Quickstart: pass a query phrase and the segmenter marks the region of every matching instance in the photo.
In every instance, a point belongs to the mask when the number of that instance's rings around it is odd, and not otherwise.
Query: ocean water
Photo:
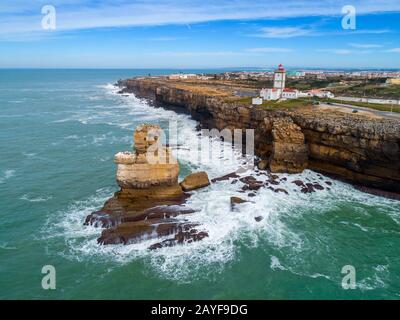
[[[176,137],[181,148],[175,151],[181,166],[181,177],[193,171],[206,170],[212,178],[234,171],[245,161],[240,154],[221,153],[217,160],[204,163],[193,149],[193,144],[210,141],[196,132],[196,123],[187,116],[152,106],[134,96],[119,96],[113,84],[119,79],[140,75],[170,73],[170,70],[0,70],[0,299],[292,299],[400,299],[400,202],[365,194],[355,190],[349,185],[323,177],[311,171],[298,175],[279,175],[289,179],[281,185],[288,191],[288,195],[264,189],[233,213],[230,209],[230,196],[248,197],[228,181],[218,183],[194,193],[187,204],[198,211],[184,218],[200,223],[210,236],[200,242],[152,251],[146,249],[152,241],[126,246],[99,246],[96,241],[102,230],[83,225],[86,215],[99,208],[117,189],[113,159],[115,152],[132,149],[132,132],[137,125],[146,122],[158,123],[166,129],[172,121],[179,129]],[[326,186],[331,181],[331,188],[311,194],[298,193],[291,181],[295,179],[317,181]],[[56,290],[44,290],[41,286],[43,265],[53,265],[56,269]],[[342,267],[350,264],[356,269],[356,289],[347,291],[342,288]],[[212,149],[223,148],[223,141],[211,140]],[[262,216],[263,220],[256,222],[254,218]]]

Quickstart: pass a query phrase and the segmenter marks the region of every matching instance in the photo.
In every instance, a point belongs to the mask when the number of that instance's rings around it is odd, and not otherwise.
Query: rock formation
[[[179,166],[178,162],[172,155],[170,149],[165,147],[160,144],[161,130],[160,126],[148,125],[141,125],[136,130],[134,135],[135,153],[129,152],[121,152],[115,155],[115,162],[118,166],[117,171],[117,182],[120,187],[124,189],[129,189],[131,195],[140,197],[161,198],[165,197],[168,198],[181,195],[182,191],[178,184]]]
[[[206,232],[195,229],[196,225],[188,223],[182,218],[178,219],[175,217],[193,213],[193,210],[185,206],[185,201],[189,195],[183,193],[182,189],[178,183],[179,165],[172,155],[169,149],[160,144],[160,127],[152,125],[141,125],[136,130],[134,135],[135,151],[118,153],[114,158],[117,165],[117,183],[122,189],[105,203],[101,210],[91,213],[86,219],[85,224],[105,228],[97,242],[103,244],[129,244],[149,239],[167,238],[158,243],[151,245],[151,249],[155,249],[182,243],[200,240],[207,236]]]
[[[186,177],[185,178],[180,184],[183,190],[187,192],[190,191],[205,187],[210,185],[210,182],[208,176],[206,172],[199,172],[190,175]]]
[[[270,160],[270,168],[272,172],[300,173],[307,167],[308,157],[304,134],[299,126],[293,123],[293,120],[289,117],[274,119],[272,128],[273,144],[273,148]]]

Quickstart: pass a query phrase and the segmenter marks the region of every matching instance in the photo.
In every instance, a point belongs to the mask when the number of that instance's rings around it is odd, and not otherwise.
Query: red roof
[[[285,70],[282,64],[279,64],[277,71],[282,71],[280,72],[284,71],[285,71]]]

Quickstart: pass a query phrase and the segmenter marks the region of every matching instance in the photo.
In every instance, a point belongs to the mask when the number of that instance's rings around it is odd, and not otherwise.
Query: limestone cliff
[[[184,112],[188,112],[205,127],[221,129],[231,128],[255,129],[255,151],[258,156],[269,161],[270,168],[274,171],[299,172],[306,168],[329,174],[356,184],[393,192],[400,193],[400,121],[387,119],[375,119],[351,114],[323,112],[312,108],[297,110],[270,110],[227,101],[222,97],[180,88],[165,81],[143,78],[123,81],[119,83],[124,92],[132,92],[141,97],[148,98],[156,104],[168,108],[178,108]]]

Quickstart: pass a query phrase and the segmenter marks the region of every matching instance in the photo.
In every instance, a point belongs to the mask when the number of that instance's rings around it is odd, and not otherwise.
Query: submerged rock
[[[232,212],[234,210],[236,205],[239,204],[245,203],[249,201],[242,199],[238,197],[231,197],[230,200],[231,208]]]
[[[149,249],[152,250],[159,249],[165,247],[171,247],[177,245],[177,244],[190,243],[194,242],[199,241],[207,237],[208,237],[208,233],[204,231],[198,231],[197,229],[193,229],[193,225],[190,226],[186,225],[187,226],[182,226],[180,231],[178,233],[177,232],[173,238],[164,240],[162,242],[156,243],[150,246]]]
[[[236,172],[232,172],[232,173],[225,175],[224,176],[212,179],[211,182],[214,183],[222,181],[226,181],[232,179],[236,179],[240,177]],[[236,181],[238,180],[233,180]]]

